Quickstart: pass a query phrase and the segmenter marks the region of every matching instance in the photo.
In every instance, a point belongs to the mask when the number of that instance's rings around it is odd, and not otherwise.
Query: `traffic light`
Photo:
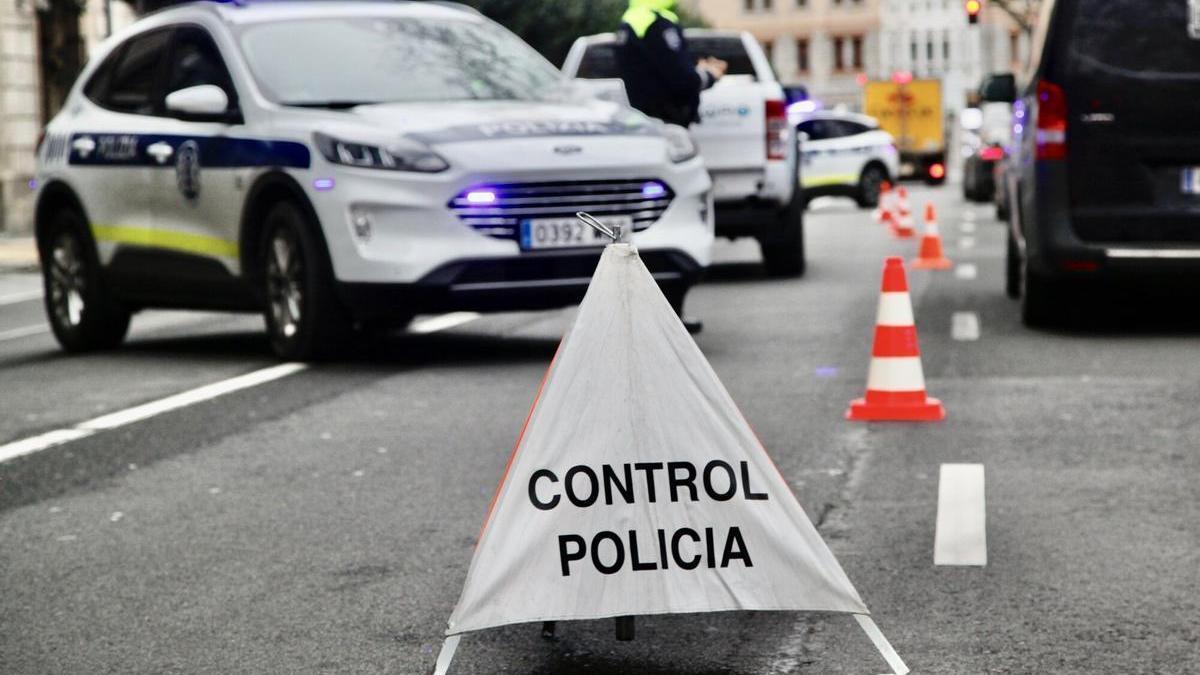
[[[978,23],[980,14],[982,10],[983,6],[982,0],[966,0],[965,7],[969,24],[973,25]]]

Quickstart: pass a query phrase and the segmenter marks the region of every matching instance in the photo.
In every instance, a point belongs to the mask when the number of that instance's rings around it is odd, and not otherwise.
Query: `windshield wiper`
[[[342,110],[353,108],[362,105],[368,105],[381,103],[381,101],[362,101],[340,100],[325,101],[285,102],[281,104],[284,105],[294,107]]]

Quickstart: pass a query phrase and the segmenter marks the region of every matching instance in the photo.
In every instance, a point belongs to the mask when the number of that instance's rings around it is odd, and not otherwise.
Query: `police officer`
[[[726,73],[727,65],[724,61],[709,57],[698,62],[689,52],[675,12],[676,0],[630,0],[617,35],[617,56],[621,74],[631,105],[642,112],[665,122],[686,127],[699,120],[699,97],[701,91],[710,87]]]

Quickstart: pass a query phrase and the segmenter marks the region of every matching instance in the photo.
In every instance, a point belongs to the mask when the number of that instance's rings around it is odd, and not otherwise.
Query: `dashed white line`
[[[973,263],[961,263],[956,266],[955,271],[956,278],[964,280],[971,280],[976,279],[978,271],[977,270],[977,266]]]
[[[974,237],[968,236],[964,236],[959,239],[959,245],[960,249],[965,250],[969,250],[975,248],[975,241]]]
[[[942,464],[940,472],[937,516],[934,549],[934,564],[940,566],[985,566],[987,562],[986,529],[985,478],[984,464]]]
[[[973,312],[955,312],[952,316],[951,334],[953,339],[957,341],[977,341],[980,337],[980,324],[978,315]]]
[[[970,221],[966,221],[960,224],[960,229],[962,233],[969,234],[974,234],[976,230],[976,226],[974,222]]]
[[[8,341],[39,334],[50,331],[47,324],[37,324],[8,330],[4,331],[0,331],[0,342]]]
[[[446,314],[440,315],[414,322],[409,328],[409,332],[417,334],[426,334],[449,329],[478,319],[481,315],[474,312],[453,312]]]
[[[973,210],[964,210],[962,215],[965,220],[973,220],[977,217]]]

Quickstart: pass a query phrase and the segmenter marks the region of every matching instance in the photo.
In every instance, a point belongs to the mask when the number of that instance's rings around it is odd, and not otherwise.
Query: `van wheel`
[[[266,216],[259,264],[266,302],[264,317],[272,348],[281,359],[303,361],[334,356],[350,335],[350,324],[333,291],[332,274],[311,224],[301,211],[292,203],[282,202],[273,207]]]
[[[1008,298],[1016,299],[1021,296],[1021,265],[1019,248],[1015,238],[1010,229],[1007,238],[1006,264],[1005,271],[1005,291]]]
[[[1045,328],[1052,327],[1058,320],[1060,307],[1059,300],[1061,295],[1049,279],[1030,270],[1027,261],[1021,265],[1022,270],[1021,307],[1022,322],[1027,326],[1034,328]]]
[[[872,164],[865,167],[860,177],[855,200],[860,208],[875,208],[879,202],[881,184],[888,179],[887,172],[878,165]]]
[[[44,247],[42,251],[44,298],[45,310],[54,335],[63,349],[69,352],[85,352],[112,348],[121,344],[127,334],[131,317],[130,311],[119,304],[105,286],[102,278],[98,257],[90,239],[86,235],[86,225],[81,214],[73,209],[63,209],[54,215],[44,238]]]
[[[778,215],[770,234],[759,237],[759,242],[765,269],[768,275],[774,277],[796,277],[804,274],[806,263],[803,228],[804,199],[801,191],[796,190],[789,205]]]

